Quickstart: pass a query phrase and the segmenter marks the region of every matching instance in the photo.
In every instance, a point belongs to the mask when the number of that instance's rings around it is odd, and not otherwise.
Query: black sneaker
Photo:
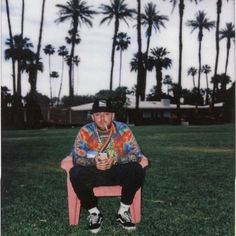
[[[119,214],[117,216],[116,220],[124,229],[129,230],[134,230],[136,229],[136,225],[134,223],[133,224],[131,220],[130,213],[127,211],[125,211],[123,215]]]
[[[103,219],[102,214],[98,213],[100,214],[93,213],[88,216],[89,226],[89,230],[93,233],[98,233],[101,229],[101,225],[103,221]]]

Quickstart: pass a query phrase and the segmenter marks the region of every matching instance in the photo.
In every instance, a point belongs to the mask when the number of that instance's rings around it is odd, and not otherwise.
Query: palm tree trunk
[[[59,90],[57,101],[57,106],[59,103],[61,92],[63,80],[64,65],[64,60],[62,56],[62,67],[61,78]]]
[[[219,33],[220,21],[220,17],[222,4],[222,0],[217,0],[217,4],[216,2],[217,8],[217,14],[216,31],[215,37],[216,41],[216,56],[215,65],[214,76],[218,75],[217,74],[218,67],[219,51],[220,50],[219,45]],[[215,83],[213,83],[213,91],[212,95],[211,110],[215,109],[214,108],[215,96],[216,91],[214,90],[216,90]]]
[[[52,84],[51,71],[51,58],[49,53],[49,74],[50,88],[50,99],[52,103]]]
[[[21,61],[19,60],[17,60],[17,95],[19,99],[20,101],[21,99]]]
[[[222,4],[222,0],[218,0],[217,3],[217,15],[216,30],[215,38],[216,40],[216,53],[215,68],[214,75],[218,74],[217,73],[218,67],[219,51],[220,50],[219,45],[219,33],[220,21],[220,17]]]
[[[26,1],[22,0],[22,8],[21,23],[21,35],[23,39],[24,31],[24,16],[25,2]]]
[[[150,40],[152,32],[152,27],[149,27],[148,31],[149,31],[147,39],[147,46],[145,56],[145,62],[144,75],[142,79],[142,84],[140,89],[141,89],[140,93],[141,97],[141,101],[144,101],[145,99],[146,86],[147,72],[148,55],[150,44]]]
[[[195,88],[196,87],[194,75],[193,77],[193,87]]]
[[[156,87],[155,96],[157,100],[160,100],[162,95],[162,72],[159,66],[155,66],[156,72]]]
[[[36,59],[36,65],[38,64],[40,57],[41,42],[42,40],[43,25],[44,19],[45,5],[45,1],[47,0],[42,0],[41,18],[40,25],[39,35],[37,48]],[[37,69],[35,73],[35,79],[34,81],[35,85],[33,86],[38,87],[36,86],[37,84]]]
[[[199,62],[198,77],[198,88],[197,86],[198,90],[198,94],[200,97],[200,87],[201,73],[201,42],[202,42],[200,39],[199,44],[198,56]]]
[[[179,62],[178,75],[178,79],[177,96],[177,116],[179,120],[181,116],[180,101],[181,94],[182,88],[182,52],[183,48],[182,39],[183,17],[185,4],[184,6],[184,0],[180,0],[179,7],[179,14],[180,18],[179,29]]]
[[[115,19],[114,32],[112,47],[111,58],[111,64],[110,79],[110,90],[114,89],[113,88],[113,75],[114,65],[115,49],[115,42],[119,28],[119,20],[117,19]]]
[[[142,69],[143,65],[142,60],[142,46],[141,29],[141,0],[137,0],[137,33],[138,51],[138,65],[137,80],[136,97],[136,113],[138,114],[139,105],[140,87],[140,82],[142,78]]]
[[[119,87],[121,87],[121,78],[122,64],[122,51],[120,48],[120,63],[119,76]]]
[[[9,7],[8,0],[6,0],[6,4],[7,16],[9,31],[10,45],[11,48],[15,47],[13,45],[13,40],[12,31],[10,17]],[[16,93],[16,78],[15,65],[15,61],[12,57],[12,71],[13,75],[12,73],[13,85],[13,95],[17,94]]]
[[[206,100],[206,104],[209,104],[209,87],[208,76],[206,72],[206,83],[207,87]]]
[[[225,70],[225,74],[227,74],[228,61],[229,57],[230,43],[230,39],[228,39],[227,42],[227,54],[226,59]]]

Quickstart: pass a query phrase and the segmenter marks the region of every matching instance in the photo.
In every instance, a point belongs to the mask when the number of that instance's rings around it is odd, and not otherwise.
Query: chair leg
[[[69,219],[69,224],[72,225],[77,225],[79,223],[80,205],[80,201],[77,197],[74,191],[69,178],[67,180],[68,201]]]
[[[140,223],[141,219],[141,188],[136,192],[132,205],[130,207],[131,219],[133,223]]]

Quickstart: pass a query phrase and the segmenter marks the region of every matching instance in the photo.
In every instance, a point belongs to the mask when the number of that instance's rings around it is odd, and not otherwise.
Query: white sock
[[[125,211],[128,211],[130,207],[130,205],[127,205],[121,202],[120,203],[120,207],[118,211],[118,214],[123,215]]]
[[[88,211],[90,214],[95,213],[98,215],[100,212],[97,207],[95,207],[88,210]]]

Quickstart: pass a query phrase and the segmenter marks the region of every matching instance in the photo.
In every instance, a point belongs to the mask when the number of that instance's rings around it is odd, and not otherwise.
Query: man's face
[[[99,129],[100,128],[102,130],[106,130],[108,127],[109,129],[114,118],[114,113],[108,112],[96,112],[98,113],[94,113],[92,116],[93,121],[95,122]]]

